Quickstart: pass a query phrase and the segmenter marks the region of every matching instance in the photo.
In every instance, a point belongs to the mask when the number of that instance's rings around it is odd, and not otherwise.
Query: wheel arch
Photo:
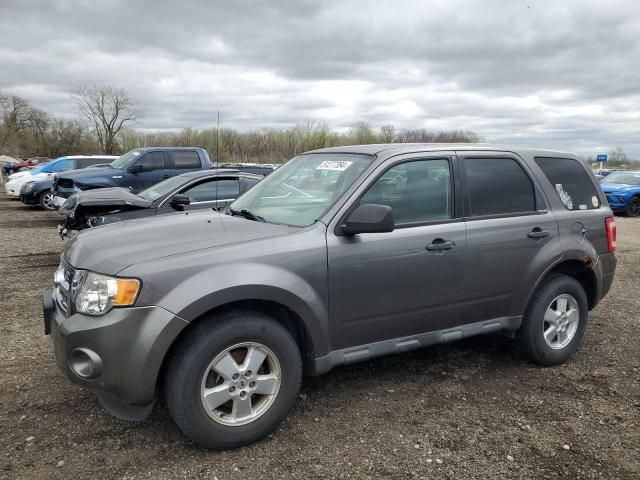
[[[595,263],[589,256],[581,259],[574,258],[570,259],[564,259],[549,268],[539,279],[527,300],[527,308],[530,303],[534,293],[549,277],[555,274],[561,274],[570,276],[578,281],[585,291],[587,298],[589,310],[592,310],[597,304],[599,300],[598,293],[598,279],[593,267]]]
[[[298,346],[303,360],[304,372],[312,372],[317,346],[307,326],[298,313],[282,303],[270,300],[256,299],[242,299],[218,305],[202,313],[191,321],[173,340],[162,361],[156,380],[156,389],[161,388],[173,350],[186,338],[193,329],[205,322],[215,322],[217,317],[221,317],[221,314],[231,311],[254,312],[260,312],[268,315],[284,327],[292,335]]]

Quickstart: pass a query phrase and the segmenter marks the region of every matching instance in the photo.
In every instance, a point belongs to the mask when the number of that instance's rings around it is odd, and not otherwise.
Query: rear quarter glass
[[[536,157],[535,161],[550,182],[555,192],[559,197],[562,203],[567,210],[588,210],[600,208],[602,205],[596,187],[582,164],[578,160],[566,158],[542,157]]]

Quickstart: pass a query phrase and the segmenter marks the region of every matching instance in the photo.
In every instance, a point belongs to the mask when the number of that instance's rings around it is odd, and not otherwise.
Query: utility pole
[[[220,110],[218,109],[217,113],[217,117],[216,146],[216,160],[217,166],[219,169],[219,154],[220,136],[219,132],[220,124]]]

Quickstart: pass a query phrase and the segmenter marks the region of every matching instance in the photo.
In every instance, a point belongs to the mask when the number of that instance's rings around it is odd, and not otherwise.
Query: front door
[[[466,243],[465,223],[456,214],[454,189],[454,155],[441,155],[432,157],[397,159],[380,168],[376,177],[353,204],[383,204],[393,207],[396,228],[392,232],[343,236],[331,230],[327,233],[329,279],[329,302],[333,350],[447,328],[459,324]]]
[[[171,173],[165,155],[162,151],[154,151],[145,153],[141,156],[136,161],[125,173],[124,186],[129,187],[133,193],[137,193],[169,177]],[[138,165],[141,170],[134,173],[130,168]]]

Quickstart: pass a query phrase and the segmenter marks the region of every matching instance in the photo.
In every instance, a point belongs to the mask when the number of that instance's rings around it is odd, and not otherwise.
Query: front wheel
[[[634,197],[632,198],[631,198],[626,208],[625,212],[627,216],[632,217],[636,217],[640,216],[640,197]]]
[[[572,277],[565,275],[553,275],[542,284],[534,294],[529,306],[524,316],[522,326],[517,332],[516,339],[524,355],[535,362],[545,365],[556,365],[564,362],[578,349],[585,331],[588,317],[588,303],[586,294],[580,283]]]
[[[48,210],[56,210],[56,207],[54,203],[54,194],[49,191],[45,192],[44,192],[40,195],[39,202],[40,205],[43,209]]]
[[[272,432],[285,417],[295,402],[302,376],[302,363],[298,346],[289,332],[272,318],[259,312],[232,312],[206,321],[197,326],[182,339],[170,357],[164,386],[166,402],[173,419],[186,436],[204,447],[220,449],[238,447],[259,440]]]

